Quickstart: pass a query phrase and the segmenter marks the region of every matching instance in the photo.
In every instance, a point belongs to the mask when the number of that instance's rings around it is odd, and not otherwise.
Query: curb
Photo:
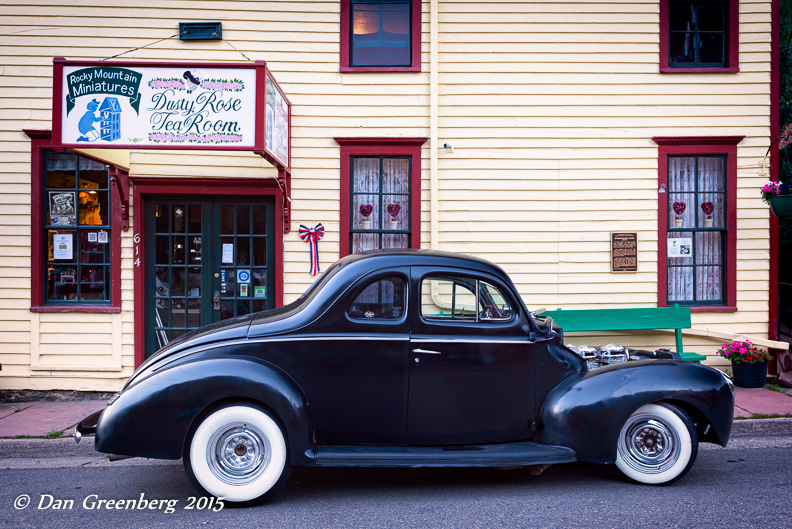
[[[792,418],[777,418],[775,419],[756,419],[734,420],[731,435],[733,437],[756,436],[783,435],[792,435]]]

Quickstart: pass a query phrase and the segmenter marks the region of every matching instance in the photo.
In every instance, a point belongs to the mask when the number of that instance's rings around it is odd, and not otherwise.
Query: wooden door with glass
[[[145,345],[146,357],[183,334],[213,322],[274,308],[274,277],[268,268],[274,261],[274,206],[271,198],[211,197],[197,195],[155,196],[147,199],[145,232],[146,256]]]

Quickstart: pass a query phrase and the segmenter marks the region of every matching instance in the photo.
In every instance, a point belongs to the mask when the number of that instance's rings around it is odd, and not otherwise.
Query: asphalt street
[[[792,488],[792,436],[734,438],[727,450],[704,443],[692,471],[679,483],[664,488],[627,484],[612,467],[583,464],[554,465],[538,477],[524,470],[457,469],[295,469],[288,485],[272,503],[258,508],[210,510],[196,508],[207,501],[189,500],[196,495],[189,483],[180,462],[157,462],[137,459],[111,463],[94,453],[89,440],[76,447],[71,440],[0,441],[0,528],[158,527],[273,528],[306,527],[458,528],[543,527],[789,527],[792,508],[789,495]],[[110,510],[96,508],[100,500],[140,500],[142,494],[145,502],[171,500],[155,510]],[[26,503],[23,493],[31,499],[24,509],[16,509]]]

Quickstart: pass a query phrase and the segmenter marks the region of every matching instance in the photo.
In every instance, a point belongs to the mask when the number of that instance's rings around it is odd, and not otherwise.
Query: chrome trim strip
[[[534,344],[534,341],[526,340],[498,340],[476,339],[441,339],[411,339],[412,343],[470,343],[511,344]]]
[[[428,350],[420,349],[415,349],[411,352],[416,353],[431,354],[435,354],[437,355],[442,354],[441,352]]]
[[[302,341],[339,341],[343,340],[366,341],[409,341],[413,343],[455,343],[459,344],[466,343],[489,344],[520,344],[524,345],[536,343],[534,341],[524,340],[470,339],[466,338],[448,339],[426,339],[422,338],[410,339],[409,335],[383,335],[371,336],[349,335],[316,335],[312,336],[286,336],[246,339],[230,342],[222,342],[188,350],[169,359],[153,369],[155,373],[171,363],[193,354],[216,348],[256,343]],[[429,353],[429,351],[415,350],[420,351]]]

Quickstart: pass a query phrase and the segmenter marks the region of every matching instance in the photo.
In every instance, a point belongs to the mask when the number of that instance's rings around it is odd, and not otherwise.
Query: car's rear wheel
[[[680,479],[690,470],[697,456],[698,446],[697,432],[689,416],[675,405],[665,404],[647,404],[631,415],[619,433],[616,465],[627,478],[643,484],[660,485],[670,484]]]
[[[275,495],[285,484],[291,472],[286,439],[277,421],[262,409],[248,405],[234,404],[219,409],[206,416],[194,430],[187,442],[183,459],[188,476],[196,488],[210,495],[222,498],[229,503],[237,505],[249,505],[260,504]]]

